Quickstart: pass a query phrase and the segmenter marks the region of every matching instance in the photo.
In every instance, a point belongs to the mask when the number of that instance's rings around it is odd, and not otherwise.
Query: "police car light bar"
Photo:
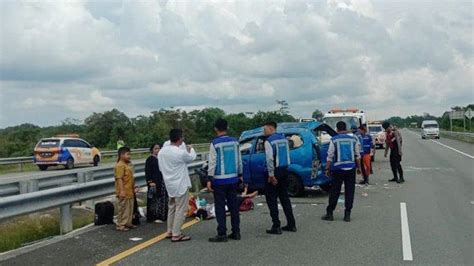
[[[328,112],[329,113],[356,113],[360,111],[358,110],[360,109],[353,108],[351,109],[333,109]],[[363,111],[361,111],[359,112],[363,113]]]
[[[77,134],[59,134],[55,136],[58,137],[63,137],[64,139],[64,137],[68,138],[66,137],[73,138],[79,138],[79,135]]]

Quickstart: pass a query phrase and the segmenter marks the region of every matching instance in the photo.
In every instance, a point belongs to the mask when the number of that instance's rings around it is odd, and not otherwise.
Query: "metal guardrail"
[[[450,138],[467,142],[474,143],[474,133],[468,132],[458,132],[441,130],[440,133],[441,136],[444,137]]]
[[[71,208],[72,204],[111,195],[115,193],[115,181],[112,168],[104,172],[98,171],[98,175],[96,171],[83,172],[79,172],[76,177],[60,176],[55,178],[54,185],[58,185],[58,180],[69,182],[74,182],[63,186],[43,190],[28,192],[25,194],[14,195],[0,198],[0,220],[6,219],[21,215],[38,212],[44,210],[60,207],[60,228],[61,233],[66,233],[72,231],[72,221]],[[146,184],[144,171],[144,167],[140,167],[138,171],[135,167],[135,178],[137,186],[143,186]],[[191,176],[196,175],[195,170],[201,167],[204,161],[197,161],[187,165]],[[36,178],[29,181],[38,181]],[[40,188],[39,183],[36,188]],[[95,172],[91,175],[90,176],[90,172]]]
[[[440,136],[449,138],[463,141],[468,142],[474,143],[474,133],[468,132],[461,132],[444,130],[440,130]],[[421,128],[407,128],[410,130],[421,134]]]
[[[113,166],[109,165],[110,166],[105,166],[81,168],[77,168],[72,170],[68,170],[51,172],[41,172],[25,176],[25,175],[0,178],[0,197],[12,196],[13,195],[29,193],[68,185],[75,183],[81,183],[99,180],[112,176],[114,171]],[[133,163],[135,173],[139,173],[144,172],[145,164],[145,160],[141,160]],[[198,153],[196,161],[205,161],[208,157],[208,153]]]
[[[9,165],[16,164],[20,165],[20,171],[22,171],[23,167],[22,169],[23,164],[33,163],[33,156],[26,156],[24,157],[0,158],[0,165]],[[116,150],[109,150],[107,151],[101,151],[101,156],[104,157],[116,156],[117,152]],[[138,154],[147,153],[149,152],[149,148],[139,148],[135,149],[131,149],[131,153],[134,154]],[[192,146],[196,149],[205,149],[209,147],[209,143],[198,143],[200,144],[195,144]]]

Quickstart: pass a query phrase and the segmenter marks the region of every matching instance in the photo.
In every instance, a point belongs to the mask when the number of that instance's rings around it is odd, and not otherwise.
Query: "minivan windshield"
[[[60,143],[60,140],[58,139],[42,139],[37,145],[37,147],[45,148],[58,147]]]
[[[426,124],[425,123],[424,128],[438,128],[438,124]]]

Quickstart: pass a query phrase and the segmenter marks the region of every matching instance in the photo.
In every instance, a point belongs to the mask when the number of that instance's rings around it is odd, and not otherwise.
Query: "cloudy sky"
[[[6,0],[0,2],[0,128],[26,122],[42,125],[58,124],[67,117],[83,119],[91,113],[117,108],[132,116],[171,106],[188,110],[216,105],[230,112],[241,112],[277,109],[275,100],[284,99],[289,102],[292,115],[307,118],[316,107],[324,111],[334,107],[357,107],[365,109],[371,119],[381,119],[394,115],[422,114],[428,112],[438,115],[453,105],[465,105],[473,102],[474,53],[473,48],[473,3],[469,1],[391,1],[373,0],[281,1],[246,0],[234,1],[105,1],[28,1]]]

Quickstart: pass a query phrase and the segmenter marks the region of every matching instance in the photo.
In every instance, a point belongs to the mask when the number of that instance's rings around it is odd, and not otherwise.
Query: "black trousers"
[[[231,219],[232,233],[240,233],[240,226],[239,207],[238,203],[237,194],[238,184],[228,184],[226,185],[213,185],[214,194],[215,206],[216,219],[218,224],[217,231],[218,235],[222,236],[227,234],[226,221],[226,215],[225,206],[227,205],[231,215]]]
[[[401,167],[401,162],[402,158],[401,157],[398,153],[398,150],[395,154],[395,152],[391,152],[390,157],[390,164],[394,179],[398,179],[399,178],[403,180],[404,179],[402,165]]]
[[[332,214],[337,205],[337,204],[341,191],[342,184],[344,183],[345,191],[344,195],[345,195],[345,211],[350,213],[351,209],[352,211],[353,206],[355,187],[356,172],[354,168],[353,170],[347,170],[333,171],[331,174],[331,184],[332,184],[329,195],[329,204],[327,208],[327,213]]]
[[[294,217],[290,199],[288,193],[288,187],[287,168],[276,168],[275,171],[275,176],[278,182],[276,186],[273,185],[267,182],[266,183],[265,193],[267,205],[269,209],[273,224],[273,228],[277,228],[281,227],[281,223],[279,219],[278,200],[279,199],[287,220],[287,225],[291,227],[297,226]]]

